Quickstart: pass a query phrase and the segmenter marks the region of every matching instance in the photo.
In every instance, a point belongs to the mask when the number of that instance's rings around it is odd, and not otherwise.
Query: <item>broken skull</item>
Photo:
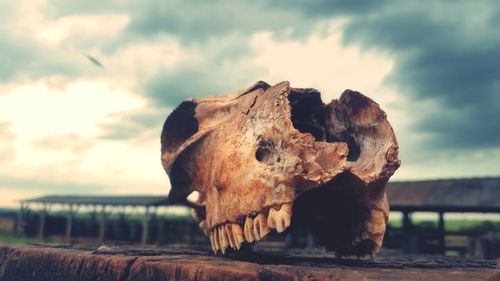
[[[169,176],[171,184],[169,199],[192,207],[194,215],[208,234],[213,250],[224,253],[230,248],[238,251],[242,244],[258,241],[272,231],[280,233],[291,227],[298,226],[309,229],[321,244],[340,255],[374,255],[381,245],[389,212],[385,189],[387,181],[399,166],[398,145],[392,128],[378,104],[358,92],[346,90],[339,99],[325,105],[318,90],[291,88],[287,81],[271,87],[266,82],[258,82],[245,90],[224,96],[214,96],[184,101],[170,115],[165,122],[161,138],[162,165]]]

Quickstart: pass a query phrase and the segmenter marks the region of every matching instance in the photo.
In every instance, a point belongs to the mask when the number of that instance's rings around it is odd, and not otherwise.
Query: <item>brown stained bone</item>
[[[214,251],[226,252],[227,248],[239,249],[233,236],[243,237],[248,242],[258,241],[271,231],[282,232],[290,227],[303,226],[310,230],[327,249],[334,251],[339,255],[372,255],[377,252],[381,245],[389,212],[385,189],[387,181],[399,166],[397,141],[385,114],[375,102],[358,92],[346,90],[339,99],[325,105],[321,100],[320,93],[313,89],[291,88],[288,82],[282,82],[272,87],[264,82],[258,82],[245,90],[224,96],[215,96],[185,101],[168,117],[164,125],[161,140],[162,163],[171,181],[170,201],[184,203],[194,209],[195,217],[202,222],[212,242]],[[194,191],[200,196],[194,201],[186,199]],[[232,233],[233,224],[239,225],[242,233]]]

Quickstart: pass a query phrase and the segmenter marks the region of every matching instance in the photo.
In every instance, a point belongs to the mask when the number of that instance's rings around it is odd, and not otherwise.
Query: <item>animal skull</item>
[[[194,216],[208,235],[214,251],[225,253],[228,248],[239,250],[242,244],[258,241],[272,231],[280,233],[295,225],[308,228],[327,249],[335,251],[339,256],[374,254],[380,249],[389,212],[385,189],[387,181],[399,166],[398,145],[392,128],[377,103],[356,91],[346,90],[339,99],[324,105],[318,90],[291,88],[288,82],[282,82],[272,87],[261,80],[245,90],[224,96],[215,96],[184,101],[170,115],[165,122],[161,138],[162,165],[169,176],[171,184],[169,199],[173,202],[180,202],[192,207]],[[197,193],[198,197],[192,200],[191,193]]]

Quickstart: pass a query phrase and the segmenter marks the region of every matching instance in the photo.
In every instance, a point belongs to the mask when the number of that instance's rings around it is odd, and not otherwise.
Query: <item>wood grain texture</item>
[[[251,255],[226,257],[214,256],[203,250],[142,249],[130,248],[111,248],[112,250],[100,251],[88,249],[74,249],[39,246],[0,246],[0,281],[23,281],[34,280],[38,281],[79,280],[123,281],[144,280],[152,281],[167,280],[428,280],[453,281],[476,280],[500,280],[500,269],[495,261],[441,257],[421,257],[417,256],[395,257],[380,257],[374,260],[338,259],[325,254],[257,252]]]

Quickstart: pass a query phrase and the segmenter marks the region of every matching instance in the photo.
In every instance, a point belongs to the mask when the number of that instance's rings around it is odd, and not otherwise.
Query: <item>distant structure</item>
[[[52,208],[57,207],[61,210],[66,213],[65,237],[69,243],[72,238],[73,220],[80,209],[85,208],[99,221],[98,236],[98,241],[104,241],[106,234],[106,221],[110,214],[117,214],[123,217],[128,207],[130,215],[139,215],[142,219],[142,243],[147,244],[149,235],[149,222],[156,214],[158,207],[172,206],[168,201],[167,197],[155,196],[42,196],[21,201],[17,227],[17,232],[22,234],[25,223],[25,214],[30,210],[37,210],[39,217],[38,221],[37,238],[43,239],[45,231],[46,218],[48,211]]]
[[[500,214],[500,177],[452,179],[397,182],[389,183],[388,188],[388,199],[391,211],[402,212],[402,236],[404,239],[402,247],[406,253],[414,253],[418,251],[419,246],[415,244],[418,236],[412,224],[412,214],[419,212],[434,212],[438,214],[438,227],[435,236],[437,240],[437,253],[445,254],[446,250],[454,247],[447,247],[445,240],[447,234],[458,236],[477,236],[482,233],[472,233],[465,231],[446,232],[444,217],[445,213],[493,213]],[[464,249],[456,249],[460,252],[467,251]]]
[[[487,213],[500,214],[500,177],[484,178],[457,179],[392,182],[388,184],[388,199],[391,211],[402,213],[401,229],[387,229],[384,246],[399,248],[407,253],[425,253],[444,254],[448,251],[455,251],[462,255],[472,252],[470,246],[446,245],[447,236],[459,236],[475,243],[481,243],[484,232],[470,231],[446,231],[444,215],[448,213]],[[116,239],[116,235],[111,237],[107,232],[126,233],[137,232],[142,234],[135,241],[145,244],[149,243],[178,242],[183,237],[188,237],[185,243],[196,241],[200,243],[208,242],[193,220],[168,221],[157,219],[158,209],[174,206],[170,204],[166,196],[45,196],[21,201],[16,224],[18,234],[27,233],[26,227],[31,226],[31,233],[35,233],[38,238],[42,239],[47,231],[47,215],[49,211],[59,210],[59,221],[56,226],[65,228],[64,235],[66,240],[71,243],[74,231],[81,232],[90,225],[96,226],[95,236],[89,235],[100,241]],[[422,229],[412,223],[412,215],[419,212],[435,212],[439,217],[436,229]],[[306,237],[307,233],[300,232],[292,233],[285,244],[289,247],[302,247],[311,245],[311,237]],[[81,221],[81,218],[77,218],[78,212],[86,209],[93,219],[83,227],[75,227],[74,220]],[[486,257],[500,257],[499,239],[495,238],[497,242],[490,247],[481,245],[487,251],[498,250]],[[140,221],[140,225],[126,222],[132,217]],[[131,239],[130,234],[123,239]],[[112,230],[119,227],[120,231]],[[115,225],[114,229],[108,225]],[[33,229],[34,223],[37,229]]]
[[[411,212],[416,212],[418,211],[443,213],[448,212],[456,212],[467,213],[471,212],[490,213],[500,213],[500,177],[491,177],[487,178],[451,179],[417,181],[393,182],[388,184],[388,199],[392,211]]]

